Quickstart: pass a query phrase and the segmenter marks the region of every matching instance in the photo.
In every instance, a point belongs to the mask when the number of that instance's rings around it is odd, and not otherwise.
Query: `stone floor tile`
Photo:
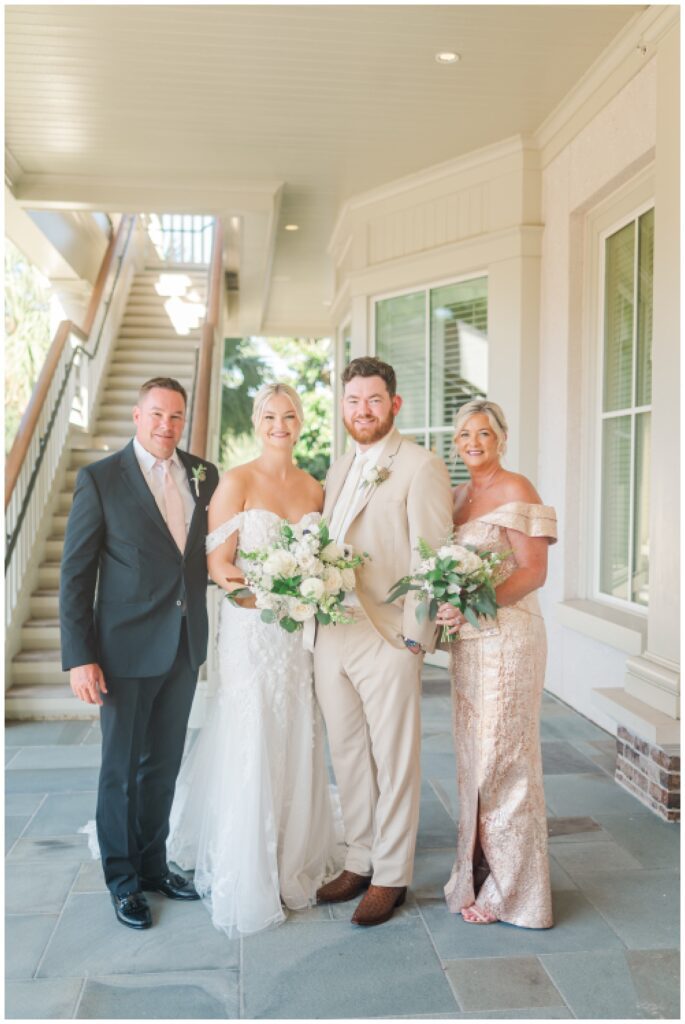
[[[395,918],[381,928],[361,929],[337,922],[297,926],[296,941],[291,941],[285,927],[243,940],[243,985],[245,1016],[251,1018],[360,1018],[384,1015],[449,1012],[458,1008],[426,931],[418,918]]]
[[[116,922],[109,895],[73,893],[68,900],[39,972],[39,977],[97,975],[106,963],[109,974],[131,974],[210,969],[233,969],[238,966],[239,942],[229,940],[212,926],[209,914],[202,903],[175,901],[151,894],[149,900],[152,911],[153,928],[136,933]]]
[[[422,741],[422,753],[440,753],[451,754],[454,758],[454,743],[451,732],[448,727],[442,731],[426,728]]]
[[[14,761],[18,758],[22,751],[22,748],[14,748],[6,747],[4,753],[4,762],[5,768],[8,768],[11,764]]]
[[[297,924],[309,923],[313,921],[328,921],[332,920],[331,909],[332,905],[327,904],[323,904],[307,908],[307,909],[295,911],[288,911],[287,916],[288,923]]]
[[[39,793],[5,793],[5,815],[31,816],[38,809],[45,798],[45,794]]]
[[[61,978],[54,979],[9,980],[5,987],[5,1019],[72,1019],[83,983],[81,978]]]
[[[515,1009],[551,1007],[564,1007],[564,1000],[535,956],[523,956],[447,961],[444,966],[461,1008],[466,1011]]]
[[[576,817],[552,817],[548,819],[548,837],[551,844],[557,842],[572,842],[607,841],[610,837],[595,819],[587,816],[578,816]]]
[[[5,853],[7,854],[16,841],[21,835],[30,819],[30,816],[20,815],[7,815],[4,822],[5,828]]]
[[[607,814],[600,814],[596,817],[605,831],[643,866],[651,869],[666,868],[678,869],[680,862],[680,826],[675,823],[664,822],[655,815],[644,808],[629,815]]]
[[[569,714],[553,716],[543,715],[541,719],[541,740],[559,740],[572,742],[576,740],[590,741],[599,740],[606,740],[611,738],[608,733],[585,718],[569,709]]]
[[[444,960],[501,956],[535,955],[548,952],[566,952],[582,950],[622,948],[622,942],[580,890],[553,892],[553,907],[555,926],[549,929],[526,929],[500,923],[485,926],[471,925],[464,922],[460,915],[450,913],[445,905],[420,905],[421,912],[440,956]]]
[[[551,855],[549,860],[551,889],[553,893],[573,890],[579,888],[572,878]]]
[[[5,965],[6,977],[12,979],[31,978],[35,972],[58,919],[57,915],[34,914],[30,915],[5,915]]]
[[[656,951],[628,950],[625,955],[630,969],[632,980],[638,996],[640,1006],[645,1016],[669,1019],[680,1019],[680,954],[677,949]]]
[[[34,745],[42,746],[54,744],[59,742],[59,738],[63,731],[65,723],[61,721],[7,721],[5,728],[5,744],[9,747],[20,747]]]
[[[422,774],[424,778],[432,779],[436,778],[443,779],[448,779],[456,776],[456,765],[454,753],[436,753],[426,752],[421,755],[421,760]]]
[[[62,769],[38,769],[8,770],[6,774],[6,792],[11,793],[39,793],[80,791],[97,789],[98,770],[94,768],[64,768]]]
[[[420,812],[419,829],[417,840],[417,850],[432,848],[439,848],[456,844],[456,825],[441,802],[437,798],[433,800],[425,800],[421,802]]]
[[[452,772],[452,775],[446,778],[432,778],[428,781],[432,789],[455,822],[459,815],[459,803],[456,774]]]
[[[78,866],[72,863],[55,862],[51,864],[49,872],[37,871],[34,862],[10,862],[6,864],[5,883],[5,902],[6,912],[10,914],[52,913],[56,915],[60,912],[77,874]]]
[[[634,813],[641,806],[637,800],[619,787],[614,781],[599,773],[595,775],[576,774],[554,775],[545,777],[545,791],[546,801],[555,815],[562,816],[589,815],[595,818],[601,813]]]
[[[79,892],[88,893],[105,893],[107,890],[105,883],[100,859],[92,859],[79,865],[78,873],[72,891],[75,893]]]
[[[594,906],[599,911],[629,949],[675,949],[679,942],[679,875],[678,871],[640,869],[632,871],[575,873],[575,878],[580,888]]]
[[[80,827],[84,826],[90,819],[95,819],[96,791],[81,791],[69,793],[48,794],[43,804],[33,817],[25,834],[32,837],[77,835]]]
[[[113,975],[87,978],[76,1016],[80,1019],[230,1019],[239,1017],[239,982],[237,972],[226,970],[197,970],[146,974]]]
[[[361,898],[342,903],[329,904],[331,919],[337,921],[350,921],[353,913]],[[393,916],[393,921],[408,917],[418,917],[419,913],[416,898],[411,890],[407,895],[405,902],[401,907],[396,909]]]
[[[487,1011],[478,1011],[458,1014],[458,1019],[469,1019],[473,1020],[492,1019],[512,1020],[517,1019],[541,1019],[545,1020],[554,1019],[574,1019],[573,1013],[564,1006],[562,1007],[530,1008],[519,1010]]]
[[[100,762],[100,749],[94,745],[55,745],[46,747],[36,746],[24,747],[19,750],[11,766],[12,770],[95,768],[99,768]]]
[[[570,743],[561,741],[547,741],[541,743],[543,766],[543,772],[544,776],[577,773],[596,773],[597,769],[591,760],[579,753]]]
[[[84,744],[101,744],[102,738],[99,723],[91,727],[85,735],[81,742]]]
[[[563,996],[566,1003],[578,1018],[635,1019],[643,1016],[624,949],[607,951],[595,950],[591,952],[562,953],[541,956],[539,960]]]
[[[455,857],[455,846],[453,844],[442,848],[418,849],[416,855],[411,890],[416,900],[431,899],[444,899],[444,887],[450,876]]]
[[[52,865],[59,862],[66,862],[76,864],[91,858],[85,835],[74,835],[55,838],[39,838],[21,837],[14,845],[8,857],[8,864],[18,861],[42,863],[44,869],[49,871]],[[34,865],[36,872],[42,868]]]
[[[88,737],[92,730],[92,725],[90,721],[75,721],[70,721],[64,722],[62,730],[58,736],[57,743],[61,745],[74,744],[81,744]],[[98,729],[98,739],[99,737],[99,727]]]
[[[554,858],[573,879],[593,871],[616,872],[641,868],[640,863],[619,845],[613,841],[605,842],[571,843],[558,843],[551,852]]]

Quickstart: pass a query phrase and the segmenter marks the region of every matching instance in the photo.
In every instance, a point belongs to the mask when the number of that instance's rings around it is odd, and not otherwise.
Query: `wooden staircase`
[[[162,277],[187,276],[188,295],[202,304],[205,300],[207,270],[202,267],[187,268],[149,267],[134,277],[125,312],[106,375],[97,420],[91,435],[73,433],[67,471],[56,485],[59,489],[48,538],[43,545],[36,588],[30,597],[30,615],[21,628],[21,649],[11,663],[11,684],[6,694],[6,717],[12,719],[88,718],[97,716],[97,707],[81,703],[71,693],[67,674],[61,671],[59,625],[59,574],[65,531],[78,469],[104,457],[128,443],[134,432],[131,413],[141,383],[154,376],[171,376],[177,378],[191,395],[201,332],[198,328],[179,334],[164,307],[167,297],[158,295],[155,287]]]

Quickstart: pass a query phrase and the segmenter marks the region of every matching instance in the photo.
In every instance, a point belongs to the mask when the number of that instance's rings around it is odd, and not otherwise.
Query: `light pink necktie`
[[[186,543],[186,527],[183,501],[178,487],[171,473],[171,460],[159,460],[164,472],[163,483],[167,525],[180,551],[184,551]]]

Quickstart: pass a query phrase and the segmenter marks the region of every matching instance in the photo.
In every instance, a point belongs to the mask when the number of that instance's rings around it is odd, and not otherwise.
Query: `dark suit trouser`
[[[105,677],[108,693],[104,695],[100,715],[102,735],[102,764],[99,779],[96,818],[99,845],[106,883],[111,892],[120,896],[139,889],[139,877],[158,878],[167,873],[166,842],[176,779],[181,763],[188,721],[198,674],[190,665],[186,626],[183,620],[177,653],[171,668],[161,676],[144,678]]]

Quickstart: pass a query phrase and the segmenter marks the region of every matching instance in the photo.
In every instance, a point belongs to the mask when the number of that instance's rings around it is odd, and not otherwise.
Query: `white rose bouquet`
[[[498,607],[495,594],[495,580],[497,567],[507,558],[509,552],[477,551],[472,545],[460,545],[452,541],[435,550],[419,537],[418,550],[422,560],[417,569],[412,575],[403,577],[393,585],[386,603],[390,603],[411,591],[417,591],[421,593],[416,609],[416,618],[419,623],[436,619],[439,604],[449,603],[460,610],[469,623],[480,629],[479,616],[495,618]],[[447,628],[443,627],[441,638],[443,642],[452,639]]]
[[[302,629],[305,622],[314,618],[323,625],[352,621],[341,606],[346,594],[356,588],[355,570],[368,556],[355,554],[350,544],[339,545],[331,541],[327,522],[322,519],[315,522],[306,517],[304,524],[292,525],[284,521],[280,525],[278,538],[270,548],[238,552],[250,565],[244,571],[246,586],[227,595],[230,600],[254,595],[263,622],[276,623],[289,632]]]

